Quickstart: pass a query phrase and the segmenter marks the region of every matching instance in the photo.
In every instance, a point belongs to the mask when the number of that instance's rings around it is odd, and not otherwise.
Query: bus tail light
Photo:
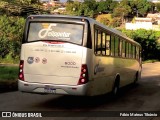
[[[24,65],[24,61],[22,60],[20,60],[19,69],[19,80],[25,81],[24,80],[24,75],[23,71]]]
[[[84,84],[88,82],[88,69],[86,64],[82,64],[81,69],[81,71],[79,80],[78,85]]]

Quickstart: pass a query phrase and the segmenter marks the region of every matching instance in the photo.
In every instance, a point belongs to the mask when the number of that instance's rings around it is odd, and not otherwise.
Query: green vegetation
[[[154,7],[159,5],[155,4],[152,3],[145,0],[123,0],[120,2],[115,1],[111,0],[107,0],[105,1],[101,0],[100,2],[96,2],[95,0],[83,0],[85,1],[81,3],[77,1],[74,1],[68,0],[67,5],[66,3],[67,13],[65,14],[74,15],[82,15],[91,17],[95,18],[98,14],[108,13],[112,14],[113,21],[111,22],[113,23],[107,22],[108,23],[103,22],[101,22],[111,26],[112,27],[118,27],[122,24],[127,20],[135,17],[136,16],[140,17],[144,17],[148,14],[147,13],[156,11],[156,7]],[[103,19],[102,21],[104,21]]]
[[[20,49],[20,45],[23,34],[23,30],[24,22],[25,22],[24,18],[15,16],[9,16],[3,15],[1,16],[0,17],[0,29],[1,27],[0,32],[0,61],[1,59],[0,63],[5,62],[13,63],[17,63],[19,58]]]
[[[11,0],[13,1],[7,0],[1,0],[0,3],[0,63],[18,63],[19,59],[20,50],[21,42],[23,35],[23,31],[25,23],[25,20],[28,15],[31,14],[43,13],[45,11],[41,10],[41,8],[39,2],[36,0]]]
[[[158,40],[160,37],[160,33],[159,31],[155,31],[149,30],[140,29],[138,30],[133,31],[131,30],[122,30],[122,32],[126,34],[129,37],[133,39],[139,43],[141,44],[142,48],[142,58],[143,60],[154,59],[160,60],[160,44]]]
[[[158,11],[160,7],[159,8],[159,4],[155,4],[151,3],[146,0],[133,0],[135,1],[122,0],[120,3],[112,0],[109,0],[97,2],[94,0],[85,0],[82,3],[77,1],[68,0],[66,4],[66,8],[67,10],[65,14],[74,15],[82,15],[95,18],[97,15],[105,13],[109,13],[108,15],[98,18],[97,20],[102,23],[110,27],[118,27],[122,25],[128,18],[133,18],[136,16],[144,16],[149,12],[153,12],[157,10]],[[28,8],[21,9],[25,6],[32,7],[33,7],[37,9],[40,8],[40,3],[36,0],[1,0],[0,3],[0,54],[0,63],[18,63],[19,59],[21,41],[23,36],[23,31],[26,17],[30,14],[28,13],[21,11]],[[142,30],[132,31],[122,30],[122,32],[123,32],[141,44],[143,49],[142,53],[143,57],[143,60],[152,59],[158,59],[160,60],[158,39],[160,38],[159,32]],[[41,10],[37,12],[41,13]],[[157,9],[154,8],[156,7]]]
[[[0,66],[0,81],[5,80],[5,81],[16,80],[18,79],[18,73],[19,69],[18,66]]]

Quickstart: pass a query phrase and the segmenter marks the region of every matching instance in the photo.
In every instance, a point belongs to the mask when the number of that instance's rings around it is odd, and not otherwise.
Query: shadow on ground
[[[16,81],[7,82],[5,81],[1,81],[0,84],[0,93],[9,92],[13,91],[17,91],[18,89],[18,82]]]

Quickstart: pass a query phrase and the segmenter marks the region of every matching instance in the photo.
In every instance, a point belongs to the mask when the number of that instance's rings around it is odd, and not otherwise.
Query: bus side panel
[[[119,74],[120,76],[120,87],[124,86],[133,82],[137,71],[139,71],[139,62],[137,60],[129,59],[116,58],[110,57],[106,57],[94,56],[93,59],[94,65],[93,63],[94,69],[92,88],[93,95],[105,94],[106,93],[111,92],[115,81],[116,75]]]
[[[115,74],[117,74],[117,72],[120,76],[120,87],[122,87],[131,83],[133,83],[133,82],[135,78],[135,74],[136,76],[137,71],[139,71],[139,66],[140,66],[138,61],[134,59],[129,59],[115,58],[115,65],[117,69],[116,68]]]
[[[112,74],[114,70],[113,66],[110,64],[112,63],[112,59],[109,60],[107,57],[101,57],[93,55],[93,60],[92,58],[93,64],[92,79],[92,83],[91,87],[92,95],[97,95],[104,94],[110,91],[111,91],[112,87],[113,82],[112,84],[112,82],[114,78],[112,75]],[[109,63],[110,61],[111,63]]]

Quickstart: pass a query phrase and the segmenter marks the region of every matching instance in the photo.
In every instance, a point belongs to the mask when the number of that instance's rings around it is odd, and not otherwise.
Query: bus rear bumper
[[[19,80],[18,81],[18,87],[19,91],[24,92],[32,93],[43,94],[54,94],[69,95],[75,95],[82,96],[87,95],[87,90],[89,83],[81,85],[72,85],[74,86],[68,85],[61,85],[47,84],[35,83],[31,83]]]

